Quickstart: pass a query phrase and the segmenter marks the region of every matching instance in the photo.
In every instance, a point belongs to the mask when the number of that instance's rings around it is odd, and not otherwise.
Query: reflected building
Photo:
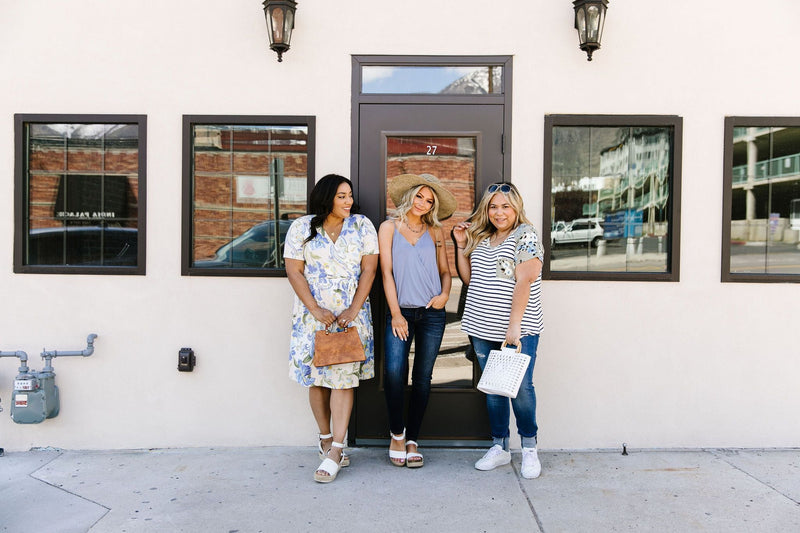
[[[561,221],[567,223],[580,217],[598,219],[601,223],[610,215],[635,212],[637,222],[642,224],[642,235],[663,236],[668,232],[668,205],[670,197],[671,163],[671,129],[662,127],[556,127],[554,131],[552,201],[552,219],[554,225]]]
[[[731,241],[736,242],[778,242],[797,243],[800,218],[797,214],[800,197],[800,127],[736,127],[733,132],[731,196]]]
[[[672,203],[674,125],[589,126],[557,125],[553,127],[552,144],[551,223],[550,238],[552,251],[549,266],[552,271],[667,272],[669,268],[670,215]]]
[[[99,226],[136,227],[138,212],[138,127],[128,124],[35,124],[30,126],[27,135],[30,156],[26,164],[29,187],[28,209],[30,229],[51,228],[67,226]]]
[[[288,220],[306,213],[308,155],[307,150],[308,128],[291,126],[231,125],[204,124],[193,127],[193,241],[192,245],[194,262],[212,260],[221,248],[260,223],[270,220]]]
[[[632,130],[626,138],[614,145],[600,150],[600,178],[594,182],[598,187],[596,194],[596,203],[586,210],[598,217],[624,209],[633,209],[642,211],[643,233],[654,236],[665,235],[667,231],[667,222],[666,211],[669,197],[670,153],[670,134],[663,128]]]
[[[139,126],[135,124],[31,123],[25,128],[24,137],[28,156],[24,163],[24,235],[21,253],[24,265],[49,266],[137,266],[139,213]]]

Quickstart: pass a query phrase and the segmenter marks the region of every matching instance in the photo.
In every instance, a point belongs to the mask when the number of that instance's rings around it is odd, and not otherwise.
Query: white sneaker
[[[522,448],[522,464],[521,473],[524,478],[529,479],[539,478],[541,472],[541,464],[538,458],[537,449],[535,448]]]
[[[492,470],[499,466],[509,464],[511,460],[511,455],[509,451],[505,451],[500,445],[494,445],[488,450],[484,456],[475,463],[475,468],[482,471]]]

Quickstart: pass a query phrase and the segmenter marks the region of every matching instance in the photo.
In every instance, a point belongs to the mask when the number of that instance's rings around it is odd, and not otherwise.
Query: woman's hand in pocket
[[[448,295],[440,294],[431,299],[426,306],[426,308],[440,309],[444,308],[446,304],[448,299]]]

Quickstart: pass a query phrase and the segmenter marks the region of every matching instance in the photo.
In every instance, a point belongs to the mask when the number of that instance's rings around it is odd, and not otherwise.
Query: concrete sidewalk
[[[75,451],[47,450],[13,453],[0,457],[0,532],[80,532],[105,533],[138,532],[321,532],[370,531],[479,532],[513,531],[526,532],[683,531],[800,532],[800,450],[766,450],[631,451],[626,457],[617,452],[541,452],[542,477],[527,481],[519,475],[520,455],[514,452],[512,465],[481,473],[472,467],[483,451],[422,448],[427,466],[419,470],[390,466],[384,448],[351,448],[352,465],[342,470],[335,483],[324,485],[313,482],[313,473],[319,462],[314,448],[272,448],[180,449],[120,451]]]

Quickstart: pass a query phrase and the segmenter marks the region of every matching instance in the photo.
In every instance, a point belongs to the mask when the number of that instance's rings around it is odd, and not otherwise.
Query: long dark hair
[[[323,223],[328,215],[332,212],[333,202],[339,187],[342,183],[347,183],[352,191],[353,187],[352,182],[348,179],[340,175],[334,174],[328,174],[321,178],[315,185],[310,195],[308,213],[313,215],[310,224],[310,235],[304,240],[304,244],[314,239],[318,233],[318,229]],[[350,212],[354,214],[358,212],[357,206],[354,202]]]

